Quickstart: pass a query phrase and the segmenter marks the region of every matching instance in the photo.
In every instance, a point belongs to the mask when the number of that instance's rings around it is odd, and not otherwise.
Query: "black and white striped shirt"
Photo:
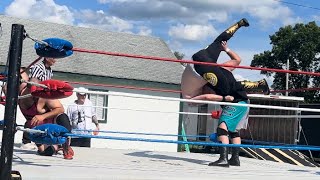
[[[30,72],[29,77],[30,78],[36,78],[40,80],[41,81],[48,80],[52,78],[53,74],[51,67],[47,68],[46,66],[45,68],[44,62],[41,62],[36,64],[32,66],[31,65],[29,72]]]

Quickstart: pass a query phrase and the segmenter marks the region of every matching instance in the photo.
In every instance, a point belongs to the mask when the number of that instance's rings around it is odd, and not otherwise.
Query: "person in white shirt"
[[[77,89],[82,92],[80,92],[76,94],[78,99],[74,101],[74,104],[68,106],[67,111],[67,115],[68,115],[71,122],[72,129],[72,133],[77,134],[91,134],[91,131],[85,131],[88,130],[94,130],[99,131],[99,124],[96,115],[95,110],[91,101],[86,96],[88,95],[84,92],[88,89],[81,87]],[[71,142],[71,146],[86,147],[90,147],[91,145],[91,139],[89,138],[72,138]],[[92,128],[92,123],[96,125],[95,129]],[[95,132],[92,134],[96,135],[99,133]]]

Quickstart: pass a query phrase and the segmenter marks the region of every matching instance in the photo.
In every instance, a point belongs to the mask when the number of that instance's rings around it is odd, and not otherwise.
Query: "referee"
[[[29,81],[33,82],[37,82],[51,79],[53,75],[53,73],[51,67],[51,66],[55,64],[56,60],[54,58],[50,58],[44,57],[43,61],[31,66],[29,70]],[[23,143],[22,148],[30,149],[28,144],[32,142],[31,141],[26,132],[24,132],[22,141]]]
[[[55,64],[56,60],[53,58],[49,58],[45,57],[43,61],[36,64],[30,67],[29,74],[30,81],[33,81],[31,80],[36,79],[40,81],[48,80],[52,78],[53,74],[51,67],[52,66]]]

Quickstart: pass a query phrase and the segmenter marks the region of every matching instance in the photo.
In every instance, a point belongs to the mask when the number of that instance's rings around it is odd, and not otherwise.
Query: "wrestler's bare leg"
[[[182,75],[181,84],[181,89],[183,98],[188,99],[190,99],[201,94],[202,94],[202,88],[208,83],[202,77],[195,72],[194,71],[192,67],[188,64],[185,69]]]

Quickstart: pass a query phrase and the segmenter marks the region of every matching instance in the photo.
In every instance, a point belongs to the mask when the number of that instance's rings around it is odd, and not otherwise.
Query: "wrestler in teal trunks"
[[[222,113],[219,120],[219,124],[221,124],[223,121],[227,125],[228,131],[235,132],[238,124],[239,124],[239,122],[245,118],[246,118],[249,108],[250,107],[236,106],[231,106],[227,105],[222,107]],[[239,104],[249,104],[245,101],[240,101]]]

